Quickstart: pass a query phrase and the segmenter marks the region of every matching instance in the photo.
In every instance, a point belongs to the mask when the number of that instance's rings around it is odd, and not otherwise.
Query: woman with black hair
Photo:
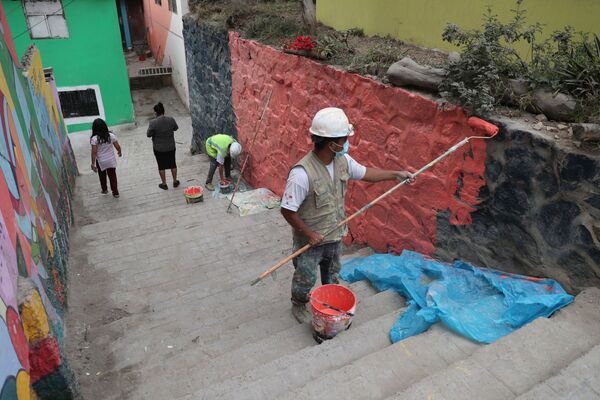
[[[121,148],[114,133],[110,132],[105,121],[99,118],[93,121],[92,130],[92,134],[90,141],[92,147],[91,152],[91,167],[94,172],[97,172],[100,180],[102,194],[107,194],[107,174],[109,179],[112,193],[115,198],[119,198],[119,194],[117,186],[116,165],[117,164],[114,152],[113,147],[117,150],[119,158],[122,156]]]
[[[174,131],[178,130],[178,126],[173,118],[164,115],[165,112],[163,104],[160,102],[153,107],[156,117],[150,123],[147,132],[147,137],[152,138],[154,152],[158,166],[161,183],[157,186],[164,190],[168,190],[166,179],[165,170],[170,169],[173,180],[173,187],[178,187],[180,183],[177,179],[177,170],[175,154],[176,150],[174,136]]]

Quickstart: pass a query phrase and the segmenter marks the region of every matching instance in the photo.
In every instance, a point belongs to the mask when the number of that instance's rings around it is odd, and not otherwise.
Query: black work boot
[[[297,321],[302,324],[310,324],[312,321],[312,316],[310,312],[307,308],[307,304],[297,304],[293,303],[292,306],[292,314]]]

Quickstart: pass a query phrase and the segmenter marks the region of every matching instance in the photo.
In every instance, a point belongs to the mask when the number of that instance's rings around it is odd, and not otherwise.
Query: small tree
[[[303,19],[306,25],[311,27],[315,25],[317,21],[316,18],[316,0],[300,0],[302,5],[303,13]]]

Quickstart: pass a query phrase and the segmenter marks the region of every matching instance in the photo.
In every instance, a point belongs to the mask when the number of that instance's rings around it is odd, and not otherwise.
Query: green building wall
[[[18,55],[22,56],[32,42],[40,49],[45,67],[53,67],[57,88],[91,85],[99,85],[107,125],[116,125],[134,121],[134,113],[123,49],[115,0],[88,0],[62,1],[69,32],[69,39],[30,39],[21,1],[2,0]],[[69,132],[91,129],[91,123],[68,125]]]
[[[369,35],[391,36],[413,44],[452,51],[457,49],[442,40],[442,32],[447,23],[451,22],[466,28],[476,28],[481,26],[482,18],[488,6],[492,5],[494,11],[504,21],[510,17],[510,10],[515,8],[517,0],[367,0],[317,0],[317,16],[318,20],[339,30],[360,27]],[[573,26],[578,31],[593,32],[600,35],[600,0],[525,0],[522,7],[527,10],[527,23],[543,23],[546,37],[556,30],[562,29],[567,25]]]

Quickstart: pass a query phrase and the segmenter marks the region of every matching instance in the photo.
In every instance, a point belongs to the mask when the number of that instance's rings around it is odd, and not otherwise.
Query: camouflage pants
[[[340,257],[341,249],[341,241],[328,243],[313,247],[295,259],[293,263],[295,270],[292,281],[292,287],[291,291],[293,304],[303,304],[308,302],[310,292],[317,280],[318,268],[320,269],[321,279],[321,284],[326,284],[339,283],[339,274],[341,267]],[[300,247],[295,244],[293,249],[297,250]]]

